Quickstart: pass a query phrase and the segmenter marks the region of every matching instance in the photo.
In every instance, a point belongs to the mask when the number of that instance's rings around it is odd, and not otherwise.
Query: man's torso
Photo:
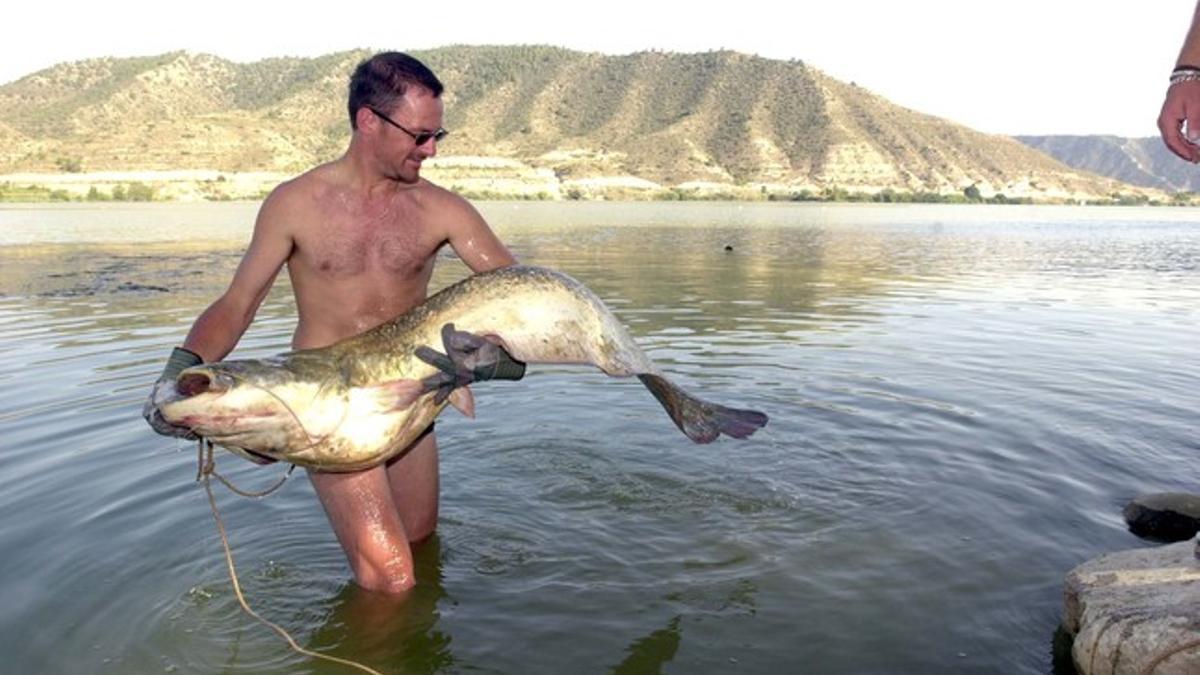
[[[402,186],[368,198],[336,184],[319,169],[299,179],[297,203],[289,210],[294,245],[287,264],[298,307],[299,321],[292,343],[295,348],[321,347],[372,328],[414,307],[425,299],[437,251],[446,241],[445,231],[438,226],[434,212],[440,189],[424,181],[412,186]]]

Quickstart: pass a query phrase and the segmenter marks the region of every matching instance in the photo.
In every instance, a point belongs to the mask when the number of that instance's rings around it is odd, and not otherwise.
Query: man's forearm
[[[247,329],[253,317],[252,313],[239,310],[222,299],[209,306],[196,320],[183,343],[182,347],[197,354],[206,362],[219,361],[231,352]]]
[[[1193,13],[1193,18],[1175,66],[1191,66],[1200,67],[1200,3],[1199,1]]]

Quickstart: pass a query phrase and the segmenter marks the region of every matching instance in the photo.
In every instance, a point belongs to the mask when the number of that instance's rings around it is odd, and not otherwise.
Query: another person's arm
[[[1173,153],[1190,162],[1200,162],[1200,2],[1193,13],[1193,19],[1178,58],[1158,121],[1160,132],[1166,145]]]

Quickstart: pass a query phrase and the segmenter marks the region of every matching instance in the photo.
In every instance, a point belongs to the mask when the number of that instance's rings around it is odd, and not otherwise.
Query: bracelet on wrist
[[[1195,81],[1200,81],[1200,70],[1186,70],[1180,71],[1178,70],[1173,72],[1169,79],[1170,84],[1172,85],[1184,82]]]

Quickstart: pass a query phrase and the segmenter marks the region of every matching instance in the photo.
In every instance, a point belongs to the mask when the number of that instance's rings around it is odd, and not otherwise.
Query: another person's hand
[[[153,430],[162,435],[183,438],[189,440],[195,440],[199,437],[189,429],[171,424],[164,419],[159,411],[159,405],[172,398],[178,397],[175,387],[176,378],[180,372],[189,367],[201,364],[203,361],[200,356],[184,348],[176,347],[173,351],[161,376],[156,382],[148,399],[143,407],[142,415]]]
[[[436,390],[435,402],[440,403],[455,389],[475,382],[496,379],[519,380],[524,376],[526,364],[516,360],[499,345],[484,338],[467,332],[456,330],[452,323],[446,323],[442,330],[443,345],[446,350],[444,354],[424,345],[416,350],[417,357],[441,371],[423,380],[425,393]]]
[[[1172,79],[1158,121],[1158,126],[1164,142],[1173,153],[1189,162],[1200,162],[1200,70],[1177,70]],[[1181,72],[1191,77],[1185,79],[1178,77]]]

